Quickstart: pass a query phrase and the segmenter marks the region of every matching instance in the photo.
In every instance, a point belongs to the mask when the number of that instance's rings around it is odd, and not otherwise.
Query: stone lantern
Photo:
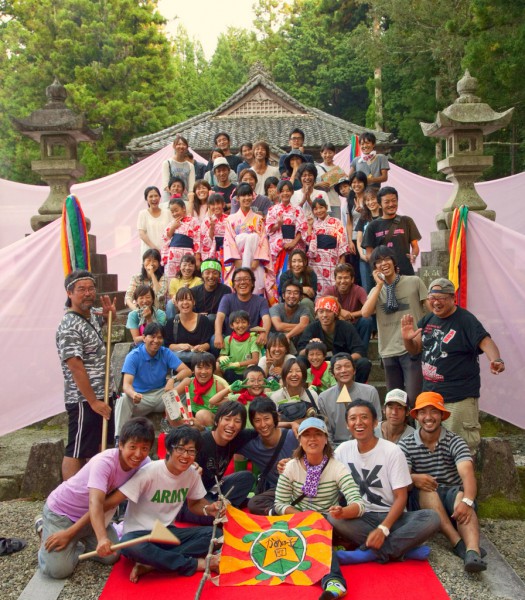
[[[487,209],[487,205],[475,190],[474,183],[480,179],[484,170],[493,165],[493,157],[483,155],[483,137],[508,125],[512,117],[514,109],[512,108],[502,113],[498,113],[476,96],[478,81],[466,70],[464,76],[458,81],[457,88],[459,96],[452,105],[438,112],[434,123],[420,123],[425,136],[446,138],[446,158],[438,162],[437,169],[446,174],[447,179],[454,183],[453,193],[436,219],[438,229],[449,229],[454,209],[465,204],[471,210],[495,221],[495,212]]]
[[[50,187],[49,195],[38,211],[38,215],[31,217],[31,227],[35,232],[61,216],[63,201],[70,193],[71,185],[77,182],[78,178],[83,175],[84,169],[77,159],[77,142],[98,140],[99,133],[88,128],[84,115],[78,115],[64,105],[68,93],[56,77],[54,82],[46,88],[47,104],[41,109],[36,110],[24,119],[12,119],[14,126],[24,135],[40,143],[41,159],[32,162],[32,168]]]

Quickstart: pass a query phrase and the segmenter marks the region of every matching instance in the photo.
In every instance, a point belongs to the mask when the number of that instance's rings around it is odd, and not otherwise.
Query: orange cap
[[[416,419],[418,410],[428,406],[431,406],[441,411],[443,416],[441,420],[447,420],[450,416],[450,411],[446,410],[443,398],[439,393],[433,392],[422,392],[416,399],[415,406],[410,412],[410,416]]]

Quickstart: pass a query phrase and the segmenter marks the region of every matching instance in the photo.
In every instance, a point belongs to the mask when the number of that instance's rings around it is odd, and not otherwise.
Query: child
[[[279,202],[279,197],[277,188],[279,181],[278,177],[269,177],[265,180],[264,187],[264,193],[274,205]]]
[[[262,368],[265,373],[265,376],[280,381],[284,364],[289,359],[295,357],[290,352],[290,342],[284,333],[274,332],[269,335],[266,347],[266,355],[259,360],[258,366]]]
[[[157,519],[180,539],[180,545],[173,545],[151,542],[142,542],[124,549],[122,553],[136,563],[130,574],[130,581],[136,583],[141,575],[153,570],[175,572],[180,575],[191,576],[197,571],[205,571],[205,557],[208,552],[213,530],[209,526],[186,528],[175,527],[173,523],[185,500],[190,511],[198,516],[203,514],[215,517],[220,513],[220,502],[211,502],[205,498],[206,492],[197,469],[192,467],[201,444],[201,435],[197,430],[187,426],[181,426],[171,431],[166,438],[166,460],[153,461],[138,473],[137,478],[124,484],[110,498],[111,505],[129,499],[124,520],[122,542],[128,541],[150,533]],[[218,571],[219,556],[213,555],[210,566],[213,571]]]
[[[166,310],[167,319],[173,319],[176,313],[175,304],[175,298],[179,290],[183,288],[192,288],[202,284],[203,280],[200,276],[197,266],[197,258],[193,254],[187,253],[182,256],[179,268],[174,278],[170,280],[168,292],[171,298],[167,303]]]
[[[53,578],[64,578],[70,576],[78,561],[79,551],[77,547],[80,540],[84,544],[86,552],[96,549],[99,553],[95,560],[108,564],[114,564],[118,559],[118,554],[111,552],[110,545],[118,542],[118,536],[110,523],[112,514],[107,512],[108,508],[105,503],[106,495],[130,479],[139,469],[150,461],[148,456],[155,438],[153,424],[143,416],[128,420],[121,429],[118,447],[107,450],[95,456],[74,476],[65,481],[50,494],[43,509],[43,518],[35,523],[37,532],[41,531],[42,541],[38,555],[39,566],[43,574]],[[111,506],[115,509],[118,503]]]
[[[209,258],[217,258],[223,265],[223,249],[225,230],[225,224],[228,216],[224,213],[225,203],[223,194],[211,193],[208,199],[208,214],[201,224],[200,241],[200,257],[201,262]]]
[[[330,363],[326,360],[327,352],[327,348],[324,342],[309,342],[305,348],[305,354],[310,366],[307,370],[307,382],[310,388],[313,388],[318,394],[333,386],[337,383],[330,370]]]
[[[179,198],[171,198],[169,206],[173,219],[163,234],[162,260],[165,267],[165,275],[170,280],[174,278],[178,271],[181,260],[185,254],[190,253],[197,254],[200,250],[199,238],[200,222],[194,217],[188,217],[186,213],[186,206],[183,200]]]
[[[379,189],[382,183],[386,182],[388,178],[389,163],[387,158],[382,154],[377,154],[375,150],[376,138],[372,132],[365,132],[360,135],[359,141],[361,152],[360,156],[355,158],[351,163],[349,176],[351,176],[355,171],[360,171],[366,174],[368,185],[372,186]]]
[[[130,330],[133,340],[136,345],[142,344],[144,340],[143,333],[144,329],[147,324],[153,322],[157,322],[163,326],[167,323],[166,312],[154,307],[155,294],[152,288],[147,285],[141,285],[135,289],[133,297],[138,308],[130,312],[127,319],[126,328]]]
[[[242,379],[234,382],[226,389],[221,391],[214,397],[210,399],[210,405],[219,405],[226,400],[230,401],[234,400],[242,404],[246,405],[257,397],[261,397],[266,398],[265,389],[268,387],[274,391],[280,386],[274,382],[270,382],[265,379],[264,371],[258,365],[252,365],[243,372]]]
[[[177,176],[170,179],[168,188],[171,196],[170,200],[171,199],[178,198],[185,199],[186,195],[186,186],[184,180],[180,177]]]
[[[324,199],[318,198],[312,202],[312,208],[315,219],[308,221],[309,240],[310,244],[308,252],[310,263],[317,276],[318,284],[317,294],[325,295],[329,287],[333,285],[335,278],[334,271],[337,264],[345,261],[345,256],[349,251],[346,234],[342,223],[338,218],[328,216],[328,206]]]
[[[218,393],[228,388],[227,382],[219,376],[214,374],[216,363],[215,357],[208,352],[194,354],[192,359],[191,366],[194,376],[183,380],[176,390],[181,396],[188,387],[192,411],[195,418],[195,423],[199,428],[211,427],[214,421],[214,417],[218,407],[219,406],[210,404],[210,399],[214,397]]]
[[[224,348],[220,350],[220,355],[217,367],[218,371],[222,371],[224,377],[229,384],[243,379],[243,373],[246,368],[250,366],[257,365],[260,357],[260,349],[256,342],[257,334],[249,332],[250,322],[250,317],[247,311],[233,311],[229,318],[229,324],[232,329],[232,334],[224,339]]]

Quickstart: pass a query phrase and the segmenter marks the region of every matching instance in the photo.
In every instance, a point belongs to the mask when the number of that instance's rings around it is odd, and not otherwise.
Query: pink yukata
[[[165,275],[168,280],[174,278],[179,268],[182,257],[187,253],[194,254],[200,252],[200,223],[197,218],[185,216],[181,221],[181,224],[170,238],[169,233],[170,226],[167,227],[162,236],[163,243],[161,252],[162,262],[165,268]]]
[[[346,233],[343,225],[341,221],[334,217],[327,216],[323,221],[315,217],[312,233],[309,240],[309,249],[308,254],[309,260],[309,264],[316,274],[318,279],[317,291],[318,295],[325,295],[327,292],[327,288],[334,285],[335,279],[334,271],[340,257],[349,253]]]

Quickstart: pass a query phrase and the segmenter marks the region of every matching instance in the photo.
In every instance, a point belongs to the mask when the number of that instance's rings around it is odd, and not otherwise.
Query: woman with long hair
[[[202,223],[208,213],[208,199],[211,192],[211,185],[206,180],[202,179],[196,181],[191,192],[188,195],[188,205],[187,209],[188,215],[197,218]]]
[[[166,302],[166,298],[168,287],[168,282],[161,261],[161,253],[156,249],[149,248],[143,255],[141,272],[137,275],[133,275],[125,295],[125,303],[131,310],[135,310],[137,306],[134,298],[134,294],[137,287],[141,285],[149,285],[153,290],[155,294],[155,307],[164,310]]]
[[[268,177],[280,177],[279,168],[269,165],[270,153],[270,147],[265,141],[257,141],[253,146],[254,161],[251,168],[257,174],[257,183],[255,187],[255,194],[264,194],[264,186],[265,182]]]
[[[170,196],[169,191],[169,181],[175,177],[179,177],[183,180],[186,190],[192,189],[195,182],[195,169],[193,164],[187,161],[187,154],[189,146],[187,139],[180,134],[175,137],[173,142],[174,156],[163,163],[162,168],[162,182],[164,193],[164,198],[167,202]]]
[[[365,188],[364,199],[364,206],[361,217],[357,223],[356,228],[357,237],[356,241],[356,245],[360,260],[360,266],[361,284],[368,294],[374,285],[366,249],[362,247],[362,242],[364,233],[371,222],[382,216],[382,210],[380,205],[377,200],[377,189],[371,187]]]
[[[138,233],[141,240],[141,257],[150,248],[155,249],[160,251],[162,244],[162,234],[169,222],[170,218],[170,214],[168,210],[160,207],[161,197],[161,192],[156,186],[148,186],[144,191],[144,198],[148,207],[140,211],[138,215],[137,224]]]

